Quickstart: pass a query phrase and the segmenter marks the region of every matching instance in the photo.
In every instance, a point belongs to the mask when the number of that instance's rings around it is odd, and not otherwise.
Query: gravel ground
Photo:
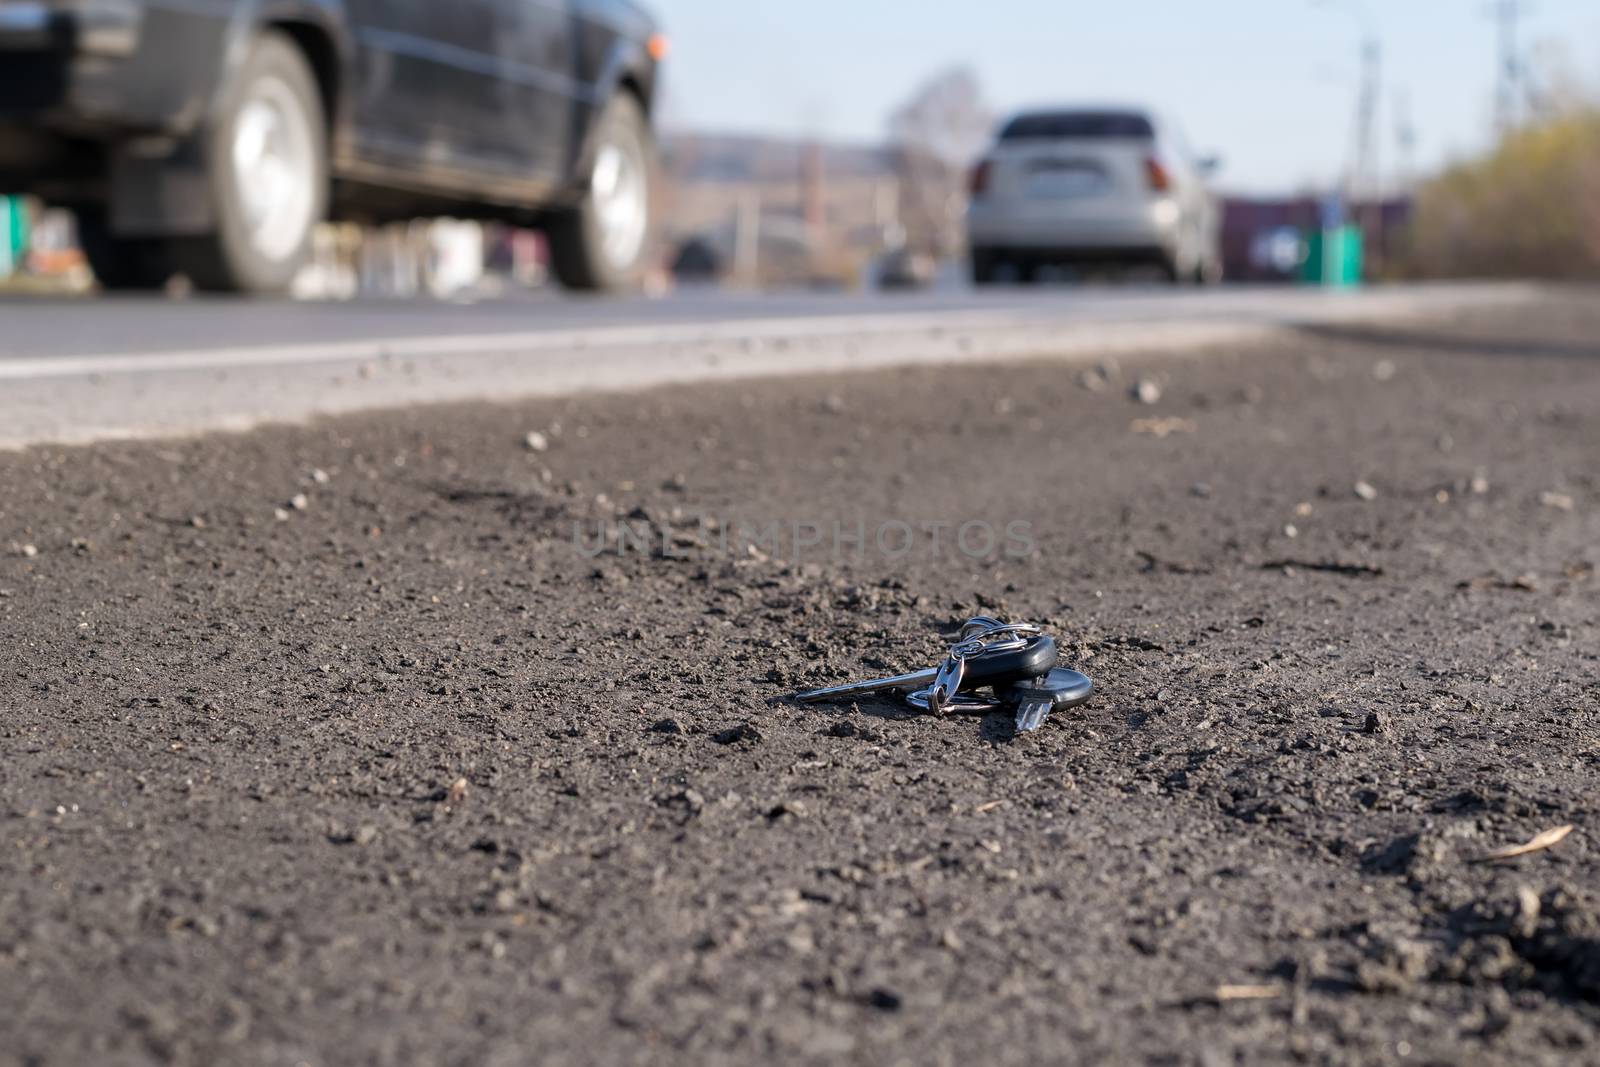
[[[1535,307],[1398,326],[1310,330],[1263,348],[1121,358],[1117,364],[921,370],[496,406],[439,407],[219,438],[0,455],[0,1063],[663,1063],[1571,1063],[1600,1056],[1600,926],[1596,565],[1600,542],[1600,300],[1574,290]],[[922,718],[889,700],[806,708],[783,699],[794,688],[931,663],[942,631],[977,611],[1045,622],[1100,689],[1094,702],[1014,739],[1003,716]],[[1519,860],[1481,863],[1487,853],[1570,823],[1570,837]]]

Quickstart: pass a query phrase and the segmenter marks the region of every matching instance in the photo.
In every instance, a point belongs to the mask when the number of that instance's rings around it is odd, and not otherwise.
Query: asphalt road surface
[[[1420,286],[1337,293],[1280,288],[1199,291],[1075,289],[877,295],[749,295],[686,291],[659,300],[588,300],[545,296],[456,305],[430,301],[365,301],[329,304],[219,300],[15,300],[0,304],[0,448],[42,441],[73,443],[250,426],[438,400],[506,399],[723,379],[1042,355],[1065,357],[1102,354],[1119,348],[1243,341],[1286,326],[1366,321],[1466,306],[1515,303],[1527,299],[1528,289],[1515,286]]]
[[[0,340],[0,360],[233,349],[245,347],[392,341],[417,337],[520,336],[530,332],[778,320],[813,320],[845,316],[874,318],[973,313],[1012,320],[1041,317],[1054,321],[1108,322],[1213,319],[1276,321],[1328,307],[1391,306],[1397,302],[1459,301],[1460,284],[1332,293],[1278,286],[1183,290],[1169,287],[1004,287],[881,294],[779,292],[763,293],[687,288],[660,298],[604,298],[549,292],[467,302],[372,298],[338,303],[198,296],[185,299],[158,297],[0,297],[0,315],[7,326]],[[1526,290],[1513,286],[1477,286],[1477,291],[1501,294]]]
[[[352,415],[242,434],[0,453],[0,1064],[693,1063],[1573,1064],[1600,1050],[1600,669],[1594,571],[1600,552],[1600,301],[1576,292],[1401,321],[1314,325],[1198,353],[935,366]],[[978,611],[1044,622],[1100,688],[1093,702],[1016,739],[1003,718],[925,718],[885,698],[832,708],[790,703],[793,689],[928,663],[941,630]],[[1570,824],[1564,839],[1510,861],[1482,862],[1495,851]],[[627,518],[644,534],[620,547],[613,524]]]

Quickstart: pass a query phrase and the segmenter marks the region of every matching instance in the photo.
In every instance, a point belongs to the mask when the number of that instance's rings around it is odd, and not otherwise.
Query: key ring
[[[962,658],[969,658],[985,652],[1006,651],[1023,647],[1028,641],[1042,632],[1041,626],[1031,624],[1015,623],[1007,624],[986,616],[978,616],[964,622],[958,633],[957,641],[950,646],[950,655]]]
[[[941,707],[941,714],[962,714],[985,713],[1004,707],[1002,700],[968,692],[960,692],[948,699]],[[911,706],[925,712],[930,711],[930,687],[908,693],[905,698],[907,703]]]

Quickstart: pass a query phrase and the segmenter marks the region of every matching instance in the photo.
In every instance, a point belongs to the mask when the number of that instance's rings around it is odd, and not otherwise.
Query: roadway
[[[215,299],[7,298],[0,307],[0,447],[182,434],[419,403],[608,391],[722,378],[862,370],[897,365],[1056,356],[1067,358],[1121,349],[1186,347],[1238,342],[1296,325],[1439,313],[1471,305],[1522,302],[1530,293],[1522,286],[1397,287],[1345,293],[1242,287],[1207,291],[1151,289],[960,290],[897,295],[676,293],[659,299],[589,300],[550,294],[463,303],[422,300],[361,300],[339,304]]]

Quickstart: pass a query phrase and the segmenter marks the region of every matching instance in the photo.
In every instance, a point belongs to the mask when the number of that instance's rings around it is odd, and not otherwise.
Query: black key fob
[[[1020,717],[1019,722],[1024,730],[1037,728],[1046,712],[1082,704],[1092,696],[1094,688],[1092,681],[1085,675],[1069,668],[1056,667],[1043,676],[1017,682],[996,691],[1005,702],[1030,712],[1028,720],[1033,725],[1025,725]]]
[[[983,653],[966,659],[958,690],[963,692],[993,685],[998,691],[1008,685],[1048,674],[1057,663],[1058,649],[1054,638],[1045,633],[1031,638],[1021,648]]]

